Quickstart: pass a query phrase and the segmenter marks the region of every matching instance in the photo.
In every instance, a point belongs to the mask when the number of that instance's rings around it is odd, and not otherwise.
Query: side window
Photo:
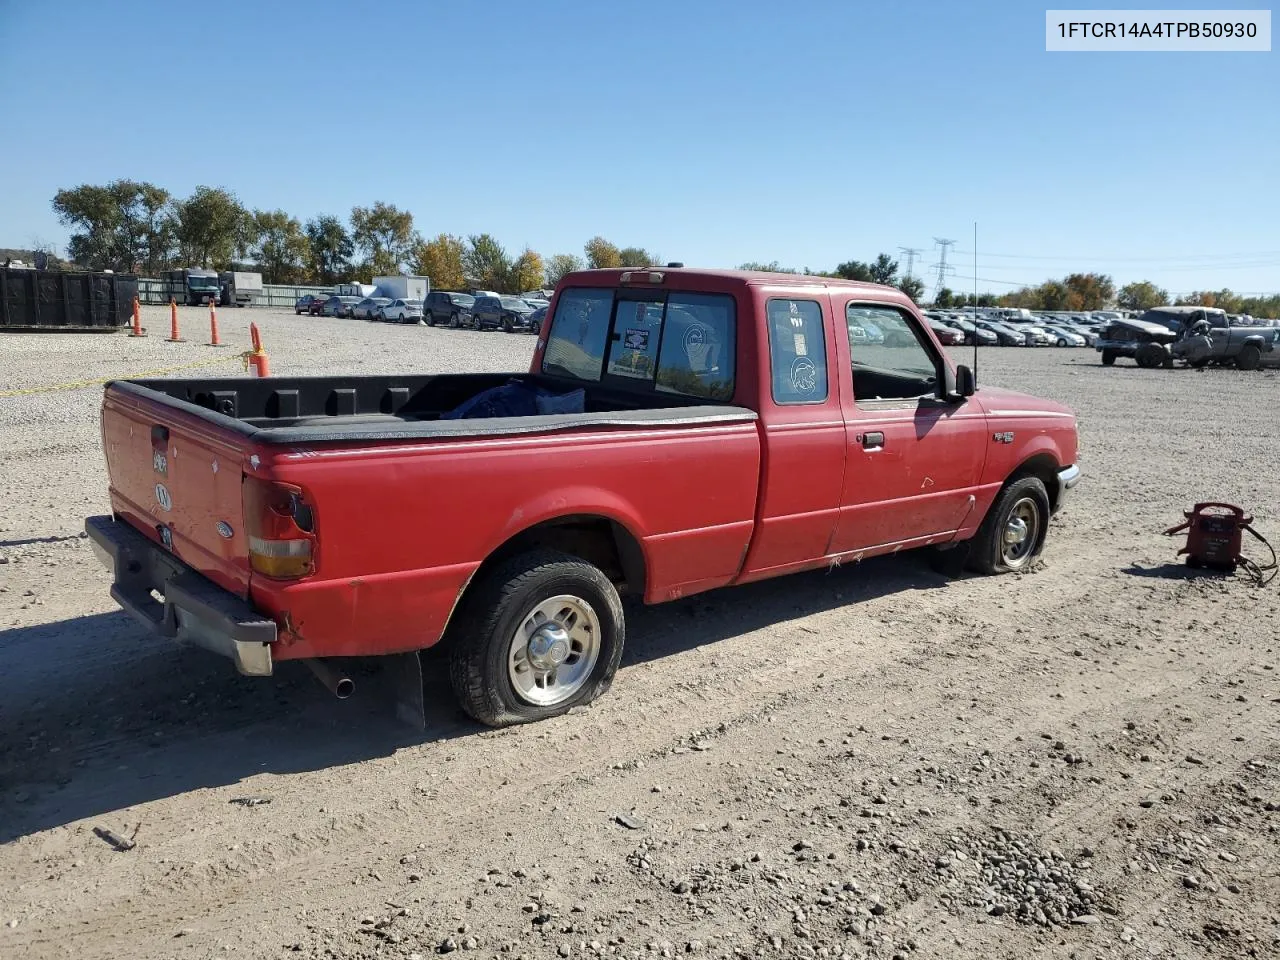
[[[776,404],[799,404],[824,402],[829,392],[825,339],[821,306],[814,300],[770,299],[766,306],[770,345],[772,396]]]
[[[939,360],[925,342],[923,335],[909,316],[896,308],[849,303],[846,308],[846,321],[850,345],[854,394],[855,401],[911,399],[937,395],[940,379]]]

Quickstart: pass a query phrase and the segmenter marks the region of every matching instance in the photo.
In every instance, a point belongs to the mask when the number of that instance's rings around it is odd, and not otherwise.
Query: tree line
[[[658,262],[658,258],[640,246],[620,247],[597,235],[585,244],[582,255],[562,253],[545,258],[528,247],[512,255],[490,233],[461,237],[443,232],[427,239],[416,230],[412,213],[383,202],[354,207],[346,220],[328,213],[303,222],[282,210],[250,210],[225,188],[199,186],[188,198],[177,198],[156,184],[118,179],[106,185],[83,185],[58,191],[51,204],[61,223],[72,230],[67,253],[78,267],[155,276],[170,268],[251,269],[262,273],[265,283],[331,285],[348,279],[407,273],[430,276],[433,287],[444,289],[486,289],[513,294],[555,285],[565,274],[586,267],[641,267]]]
[[[662,262],[660,257],[638,246],[619,247],[599,235],[585,243],[582,254],[561,253],[546,257],[527,247],[512,255],[488,232],[464,237],[442,232],[427,239],[415,227],[413,214],[384,202],[354,207],[346,219],[328,213],[303,222],[282,210],[250,210],[225,188],[200,186],[188,197],[179,199],[155,184],[122,179],[103,185],[83,185],[58,191],[51,204],[61,223],[72,230],[67,253],[78,267],[155,276],[168,268],[193,266],[257,270],[267,283],[332,285],[345,280],[406,272],[428,276],[437,289],[486,289],[512,294],[553,286],[567,273],[586,267],[644,267]],[[1169,293],[1148,281],[1131,282],[1117,290],[1110,276],[1096,273],[1075,273],[1005,294],[960,294],[943,287],[935,296],[936,307],[1011,306],[1053,311],[1094,310],[1115,306],[1136,311],[1170,303]],[[788,268],[775,261],[741,263],[743,269],[833,277],[895,286],[917,303],[925,296],[925,283],[918,277],[900,274],[898,261],[883,252],[870,261],[846,260],[829,271]],[[1280,316],[1280,295],[1246,298],[1227,290],[1194,292],[1178,301],[1266,317]]]
[[[1218,291],[1198,291],[1172,300],[1168,291],[1149,281],[1136,281],[1127,284],[1117,290],[1110,275],[1096,273],[1073,273],[1059,280],[1051,279],[1035,287],[1024,287],[994,299],[995,305],[1051,311],[1088,311],[1117,307],[1128,310],[1140,311],[1170,304],[1218,307],[1229,313],[1240,313],[1260,317],[1280,317],[1280,295],[1246,297],[1225,289]]]

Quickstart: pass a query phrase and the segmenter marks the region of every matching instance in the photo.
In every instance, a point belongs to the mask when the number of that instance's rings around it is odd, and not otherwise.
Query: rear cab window
[[[734,392],[737,314],[732,295],[603,288],[567,288],[559,296],[544,352],[542,369],[545,374],[715,401],[730,401]]]

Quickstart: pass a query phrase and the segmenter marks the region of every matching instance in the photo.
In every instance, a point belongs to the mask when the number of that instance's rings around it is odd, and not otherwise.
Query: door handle
[[[861,443],[864,448],[878,448],[884,446],[884,433],[879,431],[874,432],[869,432],[861,435]]]

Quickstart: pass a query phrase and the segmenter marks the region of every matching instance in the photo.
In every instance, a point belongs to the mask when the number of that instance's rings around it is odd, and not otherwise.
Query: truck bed
[[[237,378],[124,380],[111,382],[108,389],[148,399],[204,418],[262,444],[288,444],[386,439],[421,439],[534,433],[603,426],[636,427],[738,422],[758,418],[749,408],[695,401],[669,394],[645,394],[528,373],[496,373],[394,376]],[[482,392],[514,380],[559,393],[586,388],[584,413],[466,419],[441,419],[442,415]]]

